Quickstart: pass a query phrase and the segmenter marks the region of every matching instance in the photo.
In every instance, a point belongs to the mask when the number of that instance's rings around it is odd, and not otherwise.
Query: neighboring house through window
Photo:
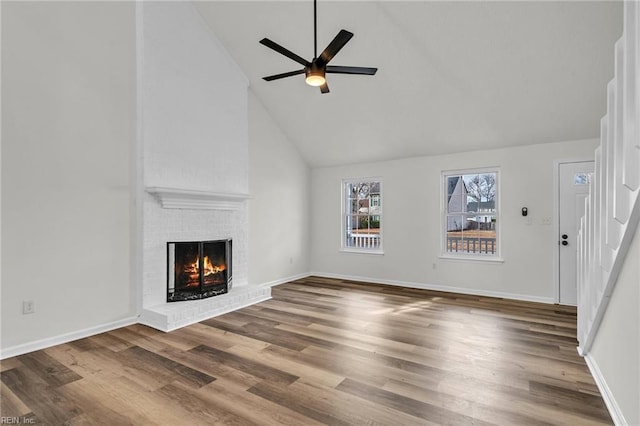
[[[443,180],[445,196],[443,248],[443,256],[499,256],[498,233],[498,173],[497,169],[476,171],[443,172]]]
[[[342,246],[343,250],[380,253],[382,249],[382,182],[378,179],[360,179],[343,181],[343,229]]]

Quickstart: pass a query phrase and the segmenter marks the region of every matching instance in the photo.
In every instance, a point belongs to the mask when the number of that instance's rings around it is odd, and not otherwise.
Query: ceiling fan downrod
[[[314,0],[314,58],[314,62],[317,57],[317,0]]]

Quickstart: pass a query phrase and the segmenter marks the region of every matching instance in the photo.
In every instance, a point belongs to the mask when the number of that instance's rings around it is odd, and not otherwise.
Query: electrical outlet
[[[31,314],[35,312],[35,304],[33,300],[26,300],[24,301],[23,302],[22,309],[22,313],[25,314]]]

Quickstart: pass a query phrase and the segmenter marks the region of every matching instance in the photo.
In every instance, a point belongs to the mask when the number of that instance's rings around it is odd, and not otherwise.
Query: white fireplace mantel
[[[172,209],[222,210],[238,210],[244,201],[249,200],[249,195],[240,193],[223,193],[195,190],[177,188],[157,187],[147,187],[146,191],[156,197],[163,208]]]

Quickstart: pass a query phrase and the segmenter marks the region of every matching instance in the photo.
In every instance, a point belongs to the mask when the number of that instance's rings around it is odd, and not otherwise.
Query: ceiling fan
[[[345,74],[374,75],[378,68],[345,66],[333,66],[328,64],[333,58],[346,44],[353,36],[354,34],[346,30],[342,29],[318,57],[317,51],[317,0],[314,0],[314,57],[311,62],[307,61],[303,58],[267,38],[263,38],[260,43],[293,60],[304,66],[302,69],[269,76],[262,78],[267,81],[270,81],[301,74],[305,74],[305,79],[306,83],[312,86],[319,86],[321,93],[330,93],[326,79],[326,73]]]

